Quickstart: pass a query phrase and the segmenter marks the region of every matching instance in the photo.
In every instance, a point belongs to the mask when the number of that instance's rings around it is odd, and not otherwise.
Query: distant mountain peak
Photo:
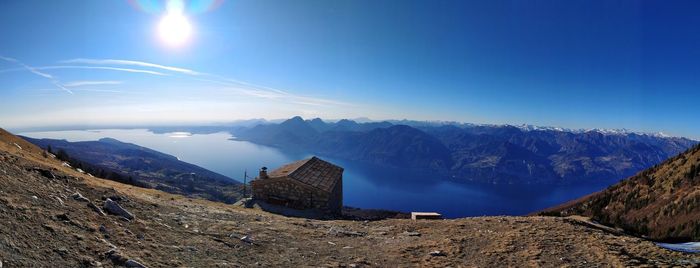
[[[124,144],[124,142],[118,140],[113,138],[106,137],[98,140],[99,142],[108,143]]]
[[[684,138],[682,137],[672,136],[667,134],[663,132],[649,132],[635,131],[628,129],[624,128],[614,129],[600,128],[584,129],[575,129],[559,127],[543,126],[539,126],[527,124],[523,124],[519,125],[503,125],[506,126],[513,126],[518,128],[524,131],[556,131],[560,132],[583,133],[592,132],[599,133],[605,135],[627,135],[634,134],[644,136],[649,136],[661,138]]]
[[[304,119],[300,116],[295,116],[291,118],[285,121],[304,121]]]
[[[303,118],[299,116],[295,116],[281,123],[280,125],[287,126],[294,126],[299,127],[301,126],[308,127],[308,123]]]

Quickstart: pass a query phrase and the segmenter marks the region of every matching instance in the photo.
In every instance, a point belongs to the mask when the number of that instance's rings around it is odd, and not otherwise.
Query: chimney
[[[267,171],[267,167],[262,167],[259,172],[259,179],[266,179],[268,178]]]

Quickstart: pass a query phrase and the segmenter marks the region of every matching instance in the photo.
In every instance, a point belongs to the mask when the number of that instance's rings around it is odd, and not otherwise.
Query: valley
[[[536,184],[521,185],[484,183],[457,180],[442,176],[434,172],[419,172],[409,169],[389,167],[330,157],[321,156],[344,167],[344,202],[346,206],[367,209],[384,209],[407,212],[414,211],[437,211],[449,218],[490,215],[522,215],[556,205],[603,189],[618,180],[584,182],[580,183],[557,185],[548,184],[544,185]],[[273,168],[291,162],[309,157],[310,153],[294,152],[238,140],[231,140],[231,135],[224,132],[200,134],[189,128],[173,128],[167,131],[194,131],[191,135],[175,135],[169,132],[159,134],[142,129],[112,129],[77,131],[26,132],[21,135],[42,139],[65,139],[69,142],[92,143],[106,137],[111,137],[124,142],[135,144],[177,157],[182,160],[242,182],[244,173],[248,172],[249,177],[257,177],[257,170],[262,166]],[[462,206],[453,206],[456,202]]]

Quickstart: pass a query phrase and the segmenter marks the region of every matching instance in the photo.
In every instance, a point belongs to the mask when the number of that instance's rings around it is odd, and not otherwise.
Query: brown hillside
[[[603,191],[548,210],[544,214],[579,215],[584,215],[602,223],[625,229],[625,230],[657,240],[681,241],[688,240],[700,240],[700,144],[681,154],[610,187]]]
[[[484,217],[437,221],[383,220],[370,222],[337,220],[326,221],[284,217],[258,210],[185,197],[100,179],[79,173],[6,132],[0,130],[0,267],[108,267],[121,266],[138,267],[137,263],[150,267],[500,267],[540,266],[545,267],[696,266],[700,263],[700,256],[661,249],[649,241],[625,235],[592,223],[581,217],[556,218],[552,217]],[[102,215],[95,210],[111,203],[106,198],[114,201],[135,216],[131,219],[109,214]]]

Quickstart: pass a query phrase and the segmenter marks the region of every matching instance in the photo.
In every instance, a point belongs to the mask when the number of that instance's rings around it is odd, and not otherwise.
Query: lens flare
[[[181,46],[185,44],[190,38],[192,31],[192,27],[189,21],[185,15],[181,13],[177,12],[168,12],[160,21],[158,27],[158,32],[161,39],[165,44],[172,46]]]
[[[173,2],[177,2],[176,5],[180,5],[186,10],[188,14],[192,14],[194,15],[206,13],[217,9],[223,4],[224,0],[190,0],[186,1],[180,0],[128,0],[128,3],[137,10],[151,14],[159,14],[164,12]]]

